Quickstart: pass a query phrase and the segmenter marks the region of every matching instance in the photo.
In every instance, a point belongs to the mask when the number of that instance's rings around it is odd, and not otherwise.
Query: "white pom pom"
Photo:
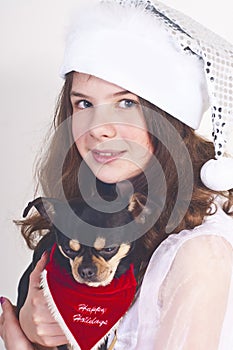
[[[202,166],[200,174],[201,178],[202,181],[205,186],[213,190],[218,191],[226,191],[232,188],[233,188],[233,158],[229,158],[223,157],[216,160],[212,159],[208,161]]]

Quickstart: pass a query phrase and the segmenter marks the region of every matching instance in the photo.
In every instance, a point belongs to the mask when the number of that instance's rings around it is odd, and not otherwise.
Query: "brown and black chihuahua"
[[[23,216],[27,216],[32,207],[35,207],[41,216],[49,223],[50,229],[53,233],[57,244],[56,257],[61,265],[70,273],[77,282],[85,284],[92,287],[105,286],[109,284],[114,277],[118,278],[127,271],[132,263],[134,264],[135,278],[146,254],[142,247],[141,240],[146,230],[148,230],[148,218],[152,212],[146,202],[146,198],[142,194],[135,193],[128,200],[119,199],[114,201],[110,198],[93,198],[87,201],[75,198],[70,200],[66,203],[52,198],[40,197],[30,202],[24,211]],[[107,349],[107,345],[101,345],[100,350]],[[69,349],[65,345],[59,349]],[[126,205],[121,205],[125,201]]]

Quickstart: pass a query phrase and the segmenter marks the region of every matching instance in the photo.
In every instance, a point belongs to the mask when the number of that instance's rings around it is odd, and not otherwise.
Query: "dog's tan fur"
[[[104,248],[106,243],[106,239],[103,237],[97,237],[97,238],[94,244],[94,247],[96,250],[100,250]]]
[[[69,245],[71,249],[75,251],[79,251],[81,247],[80,242],[79,244],[78,240],[76,240],[72,239],[71,241],[70,239]]]

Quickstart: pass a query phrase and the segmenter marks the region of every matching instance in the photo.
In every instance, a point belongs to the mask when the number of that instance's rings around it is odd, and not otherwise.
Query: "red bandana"
[[[63,330],[72,346],[77,350],[85,350],[96,349],[103,343],[106,336],[110,330],[114,328],[130,306],[133,300],[136,289],[136,282],[133,271],[133,265],[131,265],[129,270],[119,278],[114,278],[108,286],[92,287],[76,282],[70,274],[62,267],[58,263],[54,258],[55,244],[51,252],[50,259],[45,270],[42,274],[42,284],[50,309]]]

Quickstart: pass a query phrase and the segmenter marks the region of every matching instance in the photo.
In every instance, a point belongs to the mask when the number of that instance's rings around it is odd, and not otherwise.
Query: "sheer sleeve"
[[[227,308],[228,297],[232,273],[232,247],[224,238],[217,236],[200,236],[186,241],[178,251],[171,267],[160,289],[159,297],[160,309],[161,313],[159,326],[156,337],[156,342],[154,348],[160,350],[174,350],[179,349],[186,350],[204,350],[209,349],[213,350],[218,349],[219,341],[225,313]]]

